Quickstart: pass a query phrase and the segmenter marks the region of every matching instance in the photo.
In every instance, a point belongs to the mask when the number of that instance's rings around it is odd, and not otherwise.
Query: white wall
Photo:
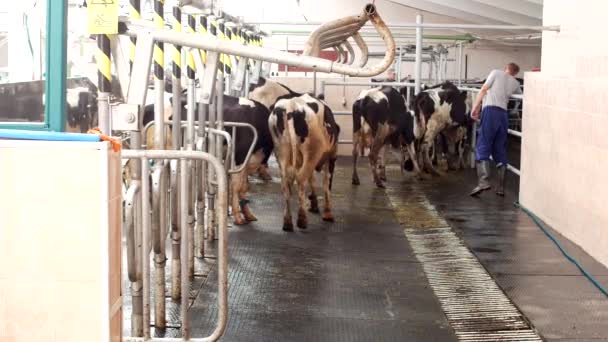
[[[608,2],[585,0],[578,1],[560,0],[544,0],[544,25],[561,25],[561,33],[547,32],[543,33],[542,73],[527,73],[524,104],[520,202],[562,234],[579,245],[601,263],[608,265],[608,213],[606,202],[608,195],[608,182],[606,176],[608,165],[608,99],[606,91],[608,84],[608,45],[597,43],[605,40],[604,34],[608,28],[605,15],[608,11]]]

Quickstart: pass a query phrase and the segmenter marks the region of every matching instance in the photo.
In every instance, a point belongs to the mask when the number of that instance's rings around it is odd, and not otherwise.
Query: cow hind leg
[[[387,155],[389,148],[385,145],[384,144],[380,151],[378,157],[379,162],[378,163],[378,167],[379,177],[381,181],[385,181],[387,180],[386,173],[386,165]]]
[[[424,179],[428,176],[422,172],[419,166],[414,143],[413,142],[407,145],[407,151],[412,164],[413,169],[418,179]]]
[[[430,148],[433,146],[435,139],[442,128],[435,120],[431,119],[428,123],[421,149],[422,153],[422,158],[424,163],[424,167],[432,174],[439,176],[444,176],[434,166],[431,160],[429,153]],[[435,155],[437,152],[435,149]]]
[[[293,231],[293,225],[291,215],[290,205],[291,189],[291,179],[288,179],[287,175],[283,173],[282,178],[282,190],[284,197],[284,220],[282,229],[285,231]]]
[[[354,132],[353,137],[353,152],[352,150],[353,163],[352,184],[354,185],[358,185],[361,183],[360,182],[357,171],[357,161],[359,154],[359,148],[361,144],[361,133],[360,131],[358,132]]]
[[[383,143],[382,140],[384,139],[379,139],[376,137],[373,141],[369,156],[370,167],[372,172],[373,180],[378,188],[385,188],[383,183],[379,176],[377,168],[378,160],[378,156]]]
[[[249,183],[248,179],[247,174],[243,174],[243,182],[244,186],[242,186],[240,194],[240,203],[242,212],[246,220],[250,222],[255,221],[257,221],[257,217],[253,214],[248,204],[247,194],[249,187]]]
[[[324,179],[323,183],[324,197],[324,209],[322,217],[324,221],[334,222],[334,218],[331,209],[332,205],[331,204],[331,185],[333,178],[333,172],[335,164],[335,159],[333,159],[324,165]]]
[[[309,211],[313,213],[320,213],[319,209],[317,195],[315,189],[315,184],[314,173],[312,173],[310,178],[308,182],[310,187],[311,194],[308,197],[310,201],[310,204]]]
[[[231,204],[233,219],[235,225],[243,225],[248,222],[243,218],[241,210],[240,201],[240,195],[242,184],[242,177],[240,173],[231,175]],[[244,173],[245,171],[240,172]]]
[[[305,207],[306,205],[306,186],[307,180],[311,177],[297,177],[296,183],[297,187],[298,195],[298,202],[299,206],[298,213],[297,224],[298,228],[303,229],[307,229],[307,219]]]

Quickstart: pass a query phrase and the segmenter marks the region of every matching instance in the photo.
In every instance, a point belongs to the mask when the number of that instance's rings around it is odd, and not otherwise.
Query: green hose
[[[574,264],[583,274],[587,278],[606,296],[608,297],[608,291],[591,275],[578,263],[578,261],[568,254],[557,240],[548,230],[543,224],[539,218],[526,208],[521,205],[517,200],[514,205],[519,208],[529,216],[530,216],[539,228],[556,244],[558,248],[566,258]]]

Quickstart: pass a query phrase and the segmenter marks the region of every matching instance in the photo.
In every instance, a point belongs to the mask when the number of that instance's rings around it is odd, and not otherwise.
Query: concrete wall
[[[608,96],[606,92],[608,85],[608,45],[597,43],[602,40],[608,25],[604,15],[608,10],[608,1],[593,1],[545,0],[544,5],[544,25],[561,25],[561,33],[545,32],[543,38],[542,73],[528,73],[525,78],[526,86],[523,120],[523,132],[520,201],[528,208],[565,236],[573,241],[602,263],[608,266],[608,212],[605,201],[608,196],[608,182],[605,177],[608,166]]]

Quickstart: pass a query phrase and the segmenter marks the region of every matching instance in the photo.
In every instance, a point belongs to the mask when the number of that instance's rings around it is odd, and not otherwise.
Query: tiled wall
[[[608,1],[593,1],[545,0],[544,5],[544,25],[561,25],[561,33],[545,32],[543,38],[542,73],[526,73],[525,80],[526,87],[524,104],[521,179],[520,199],[523,204],[565,236],[579,245],[603,264],[608,265],[608,212],[606,202],[608,195],[608,91],[608,45],[603,42],[608,23],[605,18],[608,8]]]
[[[109,151],[106,143],[81,143],[14,141],[0,140],[0,259],[0,342],[23,341],[120,341],[121,310],[110,313],[112,307],[120,309],[120,262],[121,224],[120,160],[118,154]]]

